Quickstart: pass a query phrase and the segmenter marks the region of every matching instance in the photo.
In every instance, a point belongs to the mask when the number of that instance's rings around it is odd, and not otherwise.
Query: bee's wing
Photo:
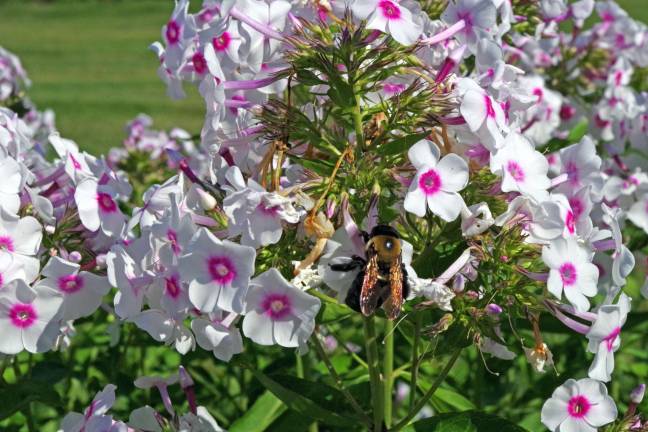
[[[367,252],[368,258],[360,295],[360,309],[364,316],[369,316],[376,310],[379,294],[377,287],[379,267],[378,266],[378,258],[377,254],[373,248],[369,248]]]
[[[400,314],[403,302],[403,284],[404,276],[400,257],[394,261],[390,267],[389,272],[390,291],[391,295],[386,300],[383,305],[386,314],[389,319],[396,319]]]

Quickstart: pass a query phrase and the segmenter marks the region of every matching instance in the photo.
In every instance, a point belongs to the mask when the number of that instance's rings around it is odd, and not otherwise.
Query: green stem
[[[434,394],[438,388],[445,379],[461,353],[462,349],[458,348],[453,354],[446,364],[444,368],[429,389],[408,414],[405,418],[404,418],[389,431],[394,432],[399,430],[406,426],[427,403],[428,401]]]
[[[422,323],[422,315],[415,312],[415,330],[413,343],[412,350],[412,358],[411,362],[412,366],[411,374],[410,389],[410,403],[409,410],[412,411],[413,410],[417,392],[417,384],[418,374],[420,363],[418,351],[420,340],[421,329]]]
[[[354,86],[355,105],[353,109],[353,118],[354,126],[356,137],[356,143],[359,144],[359,147],[363,152],[366,151],[366,145],[363,134],[362,114],[361,109],[361,101],[360,96]]]
[[[296,353],[296,371],[297,377],[302,379],[306,378],[306,368],[302,356],[298,353]],[[318,425],[316,421],[315,421],[310,424],[308,431],[311,432],[318,432]]]
[[[33,411],[31,402],[29,402],[26,409],[23,411],[23,415],[24,415],[26,419],[26,423],[28,432],[36,432],[37,430],[34,420]]]
[[[369,367],[370,383],[372,399],[373,413],[373,432],[381,432],[384,418],[384,408],[383,385],[381,378],[374,317],[373,315],[369,317],[363,317],[363,323],[365,340],[367,355],[367,363]]]
[[[384,422],[387,427],[391,427],[392,417],[392,404],[393,400],[392,395],[394,379],[393,371],[394,365],[394,324],[392,320],[386,320],[384,330],[385,334],[384,343],[383,370],[384,394]]]
[[[313,345],[319,357],[325,364],[329,372],[336,382],[338,388],[343,394],[358,416],[365,422],[367,426],[371,426],[371,420],[362,409],[360,405],[346,388],[341,378],[335,369],[321,343],[317,334],[315,334],[311,339]]]

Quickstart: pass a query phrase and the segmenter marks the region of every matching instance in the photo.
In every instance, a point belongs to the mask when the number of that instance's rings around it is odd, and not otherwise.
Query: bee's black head
[[[400,235],[397,230],[388,225],[381,224],[375,226],[372,230],[370,234],[370,238],[381,235],[381,236],[385,236],[394,237],[400,239]]]

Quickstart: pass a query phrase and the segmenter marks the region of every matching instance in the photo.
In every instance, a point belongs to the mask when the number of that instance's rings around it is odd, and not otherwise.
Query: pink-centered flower
[[[231,313],[228,315],[220,310],[215,312],[192,320],[191,327],[196,337],[196,341],[201,348],[212,351],[216,358],[223,361],[229,361],[234,355],[243,352],[243,344],[241,335],[239,330],[234,324],[237,314]]]
[[[113,237],[120,237],[125,227],[125,217],[122,213],[116,201],[117,192],[109,186],[100,184],[95,177],[85,177],[77,186],[74,196],[77,206],[82,224],[90,231],[96,231],[100,229],[105,235]]]
[[[544,246],[542,252],[542,258],[544,262],[550,269],[547,284],[548,290],[559,299],[562,297],[563,292],[568,301],[580,312],[589,311],[590,304],[587,298],[597,294],[597,285],[599,273],[598,267],[591,262],[592,255],[585,247],[580,245],[574,237],[565,238],[559,238],[550,242],[548,246]]]
[[[447,155],[439,160],[440,152],[436,145],[427,140],[421,140],[409,149],[408,156],[410,161],[417,171],[405,198],[404,205],[405,210],[415,214],[420,217],[424,217],[428,208],[435,214],[446,221],[455,220],[465,206],[463,198],[457,193],[467,186],[468,178],[468,166],[465,160],[453,153]]]
[[[43,235],[42,227],[36,218],[29,216],[21,218],[10,214],[3,210],[0,210],[0,256],[7,255],[2,261],[11,261],[11,266],[7,264],[7,269],[11,267],[13,271],[15,276],[20,277],[29,283],[36,279],[40,268],[40,262],[35,256],[38,252],[40,248]]]
[[[61,310],[61,319],[66,321],[73,320],[90,315],[100,307],[103,298],[111,288],[106,276],[100,276],[84,271],[80,271],[80,265],[62,259],[58,257],[52,257],[40,274],[45,277],[39,281],[37,286],[42,286],[59,292],[63,299]]]
[[[217,238],[205,228],[201,228],[195,235],[187,249],[187,254],[180,257],[179,268],[182,279],[189,282],[189,297],[193,305],[200,310],[207,313],[213,312],[217,308],[227,311],[239,313],[243,312],[250,279],[254,272],[254,265],[256,254],[255,250],[248,246],[242,246],[226,240],[222,241]]]
[[[453,25],[460,21],[465,23],[464,27],[455,35],[459,40],[466,43],[470,47],[474,49],[478,41],[482,38],[489,38],[496,25],[497,12],[495,6],[492,1],[478,0],[451,0],[440,18],[449,25]]]
[[[151,255],[150,231],[146,231],[141,237],[125,245],[114,245],[106,257],[107,274],[109,282],[112,286],[119,289],[114,298],[115,312],[121,319],[127,319],[141,312],[145,296],[155,281],[151,270],[153,257]]]
[[[162,37],[167,46],[163,61],[167,69],[176,70],[181,64],[187,45],[186,41],[191,39],[195,33],[195,24],[193,18],[188,15],[189,0],[179,0],[176,4],[170,19],[162,29]]]
[[[618,303],[614,305],[604,305],[599,308],[596,319],[586,336],[589,340],[588,347],[588,351],[595,354],[594,360],[589,370],[589,377],[604,382],[610,381],[612,372],[614,368],[614,353],[620,347],[621,341],[620,335],[621,329],[625,323],[631,306],[631,298],[622,292],[619,298]]]
[[[491,157],[490,168],[492,172],[502,177],[501,189],[505,192],[517,192],[531,197],[542,202],[547,196],[546,191],[551,182],[547,176],[548,168],[548,163],[546,159],[540,152],[536,151],[528,139],[518,133],[511,133],[504,140],[501,148]]]
[[[473,80],[469,78],[460,78],[457,82],[457,90],[458,94],[461,98],[460,112],[472,132],[479,136],[481,143],[491,151],[493,151],[500,146],[503,139],[503,132],[508,130],[506,116],[500,103],[489,94]]]
[[[62,298],[58,292],[42,286],[30,287],[22,280],[17,279],[0,289],[0,329],[2,329],[2,338],[0,338],[0,353],[13,355],[25,350],[32,353],[44,352],[49,350],[53,347],[59,332],[59,321]]]
[[[604,182],[601,172],[601,158],[597,155],[595,143],[586,135],[579,143],[571,145],[560,150],[560,156],[562,167],[562,173],[567,174],[568,179],[566,183],[574,190],[590,185],[593,197],[600,197],[602,193]],[[594,199],[594,201],[600,201],[600,199]]]
[[[410,45],[416,42],[421,34],[423,28],[421,24],[414,20],[412,13],[400,3],[396,0],[355,0],[351,6],[351,10],[356,17],[367,20],[367,28],[372,29],[379,30],[385,33],[389,33],[395,40],[404,45]]]
[[[628,219],[634,224],[648,233],[648,194],[644,194],[631,206],[627,213]]]
[[[145,331],[153,338],[157,341],[163,342],[167,345],[173,345],[179,353],[184,355],[195,347],[195,341],[191,332],[184,324],[184,316],[182,315],[168,313],[167,311],[156,309],[148,309],[130,318],[129,321],[133,322],[141,329]]]
[[[228,174],[236,190],[226,196],[223,202],[223,209],[228,218],[228,229],[230,236],[241,235],[241,244],[254,247],[258,247],[276,243],[280,240],[283,232],[284,223],[294,224],[300,221],[300,213],[293,207],[292,200],[275,192],[268,192],[261,186],[253,180],[249,179],[246,185],[238,168],[232,168]]]
[[[0,209],[12,214],[17,214],[20,207],[20,202],[19,193],[23,184],[23,176],[20,164],[14,159],[8,156],[3,156],[0,151],[0,176],[3,180],[0,184]]]
[[[618,414],[616,406],[611,397],[607,394],[607,390],[604,384],[589,378],[578,380],[570,379],[554,391],[551,398],[544,403],[541,413],[541,421],[548,429],[554,432],[595,432],[598,428],[615,420]]]
[[[243,321],[243,334],[255,342],[262,345],[271,345],[276,344],[287,347],[297,347],[305,344],[313,332],[315,324],[315,318],[320,308],[320,300],[304,292],[286,281],[276,268],[272,268],[252,280],[247,300],[246,314]]]
[[[66,415],[61,422],[60,429],[65,432],[79,431],[92,432],[104,431],[109,432],[122,432],[127,430],[126,426],[120,422],[113,422],[112,416],[107,413],[114,403],[116,386],[112,384],[107,384],[101,392],[97,393],[93,400],[83,413],[71,412]],[[120,425],[123,427],[115,427]]]

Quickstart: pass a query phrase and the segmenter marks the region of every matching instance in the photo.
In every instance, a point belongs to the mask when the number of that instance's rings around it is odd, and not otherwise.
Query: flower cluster
[[[5,103],[14,98],[20,98],[22,93],[31,83],[18,57],[0,46],[0,103]]]
[[[209,413],[204,406],[198,406],[194,389],[195,385],[193,380],[185,368],[180,365],[178,373],[168,377],[146,376],[136,379],[134,383],[136,387],[144,390],[155,388],[159,393],[170,419],[164,416],[148,405],[132,411],[127,422],[116,420],[108,412],[115,403],[117,386],[110,384],[106,385],[102,391],[98,392],[90,404],[83,413],[71,412],[64,417],[60,426],[60,432],[90,431],[123,432],[130,432],[138,430],[156,432],[170,430],[182,432],[222,432],[223,430]],[[189,405],[189,412],[181,415],[175,411],[169,392],[168,387],[176,384],[180,385]]]

